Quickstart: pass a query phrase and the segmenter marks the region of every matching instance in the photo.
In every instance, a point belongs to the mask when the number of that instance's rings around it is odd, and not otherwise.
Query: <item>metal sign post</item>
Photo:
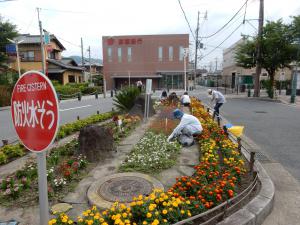
[[[40,210],[40,225],[47,225],[49,220],[48,192],[46,162],[46,151],[55,139],[59,126],[59,106],[56,92],[50,80],[43,74],[37,71],[29,71],[21,76],[17,82],[13,90],[11,102],[11,112],[13,124],[16,132],[23,145],[30,151],[37,153],[38,175],[39,196]]]
[[[149,116],[149,112],[150,102],[152,87],[152,79],[147,79],[146,82],[146,86],[145,101],[144,117],[144,122],[146,122]]]

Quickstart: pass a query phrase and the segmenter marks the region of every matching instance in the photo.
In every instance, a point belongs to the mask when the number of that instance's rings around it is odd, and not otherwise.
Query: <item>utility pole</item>
[[[40,33],[40,42],[41,48],[42,64],[42,71],[45,75],[46,72],[45,61],[45,59],[44,45],[43,34],[42,23],[40,19],[39,12],[40,12],[40,8],[37,8],[38,18],[39,27]]]
[[[196,87],[196,76],[197,64],[197,60],[198,46],[199,40],[198,42],[199,28],[199,18],[200,12],[198,11],[197,25],[196,34],[195,50],[195,55],[194,70],[194,80],[193,85],[194,83],[194,90]]]
[[[216,65],[215,68],[215,72],[217,72],[218,66],[218,57],[216,57],[215,60]]]
[[[90,46],[89,46],[87,51],[89,52],[89,72],[90,80],[89,78],[90,82],[92,82],[92,74],[91,70],[92,72],[91,67],[91,53]]]
[[[264,0],[260,0],[259,16],[258,27],[258,34],[256,50],[257,50],[256,63],[256,75],[254,85],[254,97],[259,97],[260,95],[260,82],[261,66],[262,48],[262,36],[264,17]]]
[[[297,80],[299,72],[297,71],[300,69],[299,64],[298,60],[297,62],[296,60],[295,71],[292,77],[292,82],[291,93],[291,97],[290,101],[291,103],[295,103],[297,92]],[[297,53],[297,59],[299,59],[300,53],[300,36],[297,41],[298,41],[299,47]]]
[[[81,53],[82,67],[85,68],[84,63],[85,65],[84,61],[83,46],[83,40],[81,36]],[[82,75],[84,81],[84,78],[85,70],[83,70]]]

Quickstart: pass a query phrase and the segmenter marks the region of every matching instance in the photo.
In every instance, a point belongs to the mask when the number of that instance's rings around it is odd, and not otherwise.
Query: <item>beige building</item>
[[[243,43],[246,39],[240,39],[239,41],[235,43],[231,46],[223,51],[223,64],[222,83],[228,87],[235,88],[239,84],[252,84],[254,77],[256,73],[256,68],[247,69],[237,66],[236,63],[235,56],[238,45]],[[291,78],[292,70],[291,70],[287,68],[282,69],[284,70],[279,70],[277,71],[275,76],[275,80],[290,80]],[[260,78],[261,80],[268,79],[268,75],[267,70],[263,69],[262,70]]]
[[[61,53],[66,49],[61,43],[54,35],[50,35],[50,43],[45,46],[46,71],[46,75],[52,80],[56,80],[60,83],[64,85],[65,84],[74,82],[78,83],[83,81],[83,74],[84,68],[78,66],[76,62],[72,59],[68,58],[62,58]],[[20,59],[20,66],[22,71],[36,70],[41,71],[42,69],[42,58],[40,42],[40,35],[35,35],[25,34],[20,36],[16,39],[20,41],[23,40],[23,42],[18,45],[19,49]],[[14,57],[10,64],[10,68],[18,71],[16,60]]]

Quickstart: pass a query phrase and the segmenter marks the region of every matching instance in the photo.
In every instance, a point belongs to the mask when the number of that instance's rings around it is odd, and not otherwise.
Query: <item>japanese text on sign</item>
[[[54,106],[53,102],[49,101],[50,100],[42,101],[36,101],[32,100],[28,102],[29,101],[22,100],[24,101],[13,101],[14,119],[14,125],[17,127],[30,127],[34,128],[38,126],[40,126],[41,129],[45,129],[44,122],[43,122],[46,117],[47,117],[52,120],[51,121],[46,129],[48,129],[49,130],[53,127],[55,119],[55,117],[54,113],[51,109],[47,109],[50,107],[50,108]]]

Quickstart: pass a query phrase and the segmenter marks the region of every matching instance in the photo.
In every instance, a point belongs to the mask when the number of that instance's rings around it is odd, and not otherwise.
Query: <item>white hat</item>
[[[212,89],[209,89],[207,90],[209,94],[212,92]]]

